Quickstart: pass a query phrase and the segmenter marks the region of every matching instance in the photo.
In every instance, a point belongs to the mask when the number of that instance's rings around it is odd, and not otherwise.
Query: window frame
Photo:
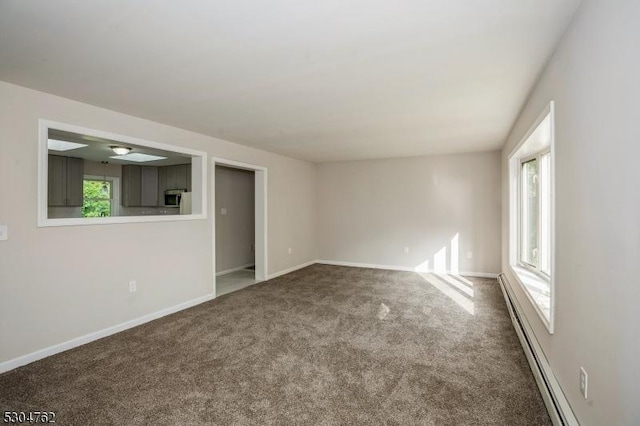
[[[110,182],[111,188],[111,195],[110,199],[111,207],[111,217],[118,217],[119,213],[120,201],[120,178],[115,176],[110,176],[106,175],[106,180]],[[89,175],[85,174],[82,180],[96,181],[100,182],[105,180],[105,176],[93,175]],[[83,203],[85,198],[83,197]]]
[[[508,177],[508,213],[509,223],[508,246],[508,262],[509,270],[524,293],[550,334],[554,334],[555,304],[555,176],[555,106],[554,101],[550,101],[510,153],[508,157],[507,169]],[[521,241],[522,205],[521,201],[522,183],[522,164],[536,157],[540,161],[543,155],[549,154],[549,261],[549,275],[521,262]],[[549,137],[548,143],[544,143],[531,137],[549,116]],[[539,213],[538,222],[538,230],[542,228],[541,223],[542,217]],[[542,237],[540,231],[538,237]]]
[[[542,212],[541,199],[540,178],[538,181],[538,214],[537,227],[538,229],[536,246],[538,250],[538,267],[532,264],[523,260],[522,243],[523,217],[523,202],[524,198],[523,183],[523,165],[533,160],[537,160],[540,175],[540,169],[542,166],[542,157],[548,154],[551,155],[551,148],[547,147],[532,154],[519,158],[518,183],[518,236],[517,247],[518,251],[517,258],[519,266],[530,271],[544,280],[549,281],[551,277],[543,270],[541,265],[542,261],[541,257],[542,223]],[[549,236],[549,253],[551,250],[551,236]],[[552,180],[550,175],[548,179]],[[552,204],[550,199],[550,208]]]

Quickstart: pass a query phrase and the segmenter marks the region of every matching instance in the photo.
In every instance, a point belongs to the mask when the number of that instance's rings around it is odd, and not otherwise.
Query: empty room
[[[184,425],[640,425],[640,179],[634,171],[640,152],[640,2],[633,0],[575,0],[225,1],[0,0],[0,341],[0,412],[4,424],[121,425],[167,424]]]

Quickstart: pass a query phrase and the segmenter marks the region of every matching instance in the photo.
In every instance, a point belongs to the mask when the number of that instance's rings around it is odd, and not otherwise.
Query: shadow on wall
[[[433,256],[433,267],[430,269],[430,259],[426,260],[415,267],[414,270],[431,285],[437,289],[456,303],[471,315],[475,315],[473,298],[474,296],[473,283],[465,278],[459,275],[459,233],[456,233],[450,241],[449,253],[451,254],[450,259],[446,259],[448,250],[446,245],[439,249]]]

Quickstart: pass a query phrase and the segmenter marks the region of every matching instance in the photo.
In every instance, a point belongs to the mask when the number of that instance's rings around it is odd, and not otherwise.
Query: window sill
[[[551,285],[549,280],[545,279],[521,266],[517,265],[510,265],[512,271],[516,279],[524,290],[527,296],[550,333],[554,333],[551,327]]]
[[[38,219],[38,227],[49,227],[72,226],[95,225],[120,224],[125,223],[163,222],[176,221],[183,221],[207,219],[206,214],[172,215],[169,214],[165,215],[131,216],[98,217],[92,218],[69,218],[47,219]]]

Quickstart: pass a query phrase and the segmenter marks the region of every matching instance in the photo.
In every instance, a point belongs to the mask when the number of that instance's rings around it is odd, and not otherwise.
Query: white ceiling
[[[73,1],[1,0],[0,5],[0,80],[28,87],[232,141],[315,162],[393,157],[499,149],[528,93],[581,0],[287,0]]]

